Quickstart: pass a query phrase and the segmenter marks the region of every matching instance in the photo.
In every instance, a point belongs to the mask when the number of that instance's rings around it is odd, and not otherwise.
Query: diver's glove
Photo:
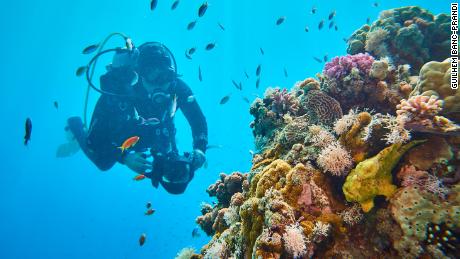
[[[205,156],[204,152],[199,149],[196,149],[191,153],[192,169],[195,170],[199,168],[204,164],[206,160],[206,156]]]
[[[139,152],[135,152],[131,153],[128,153],[122,157],[122,163],[123,163],[133,171],[137,173],[141,173],[144,174],[148,169],[149,171],[152,167],[152,162],[151,162],[147,160],[148,156],[143,153]]]

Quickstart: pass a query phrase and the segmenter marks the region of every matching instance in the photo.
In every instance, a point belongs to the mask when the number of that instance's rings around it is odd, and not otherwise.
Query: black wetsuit
[[[191,126],[193,138],[193,148],[205,152],[207,144],[207,125],[206,120],[198,104],[194,99],[191,89],[180,79],[176,79],[167,91],[159,96],[168,97],[161,102],[155,101],[142,85],[141,80],[135,85],[129,88],[130,97],[120,97],[108,95],[102,95],[97,102],[88,131],[85,135],[84,142],[77,132],[76,137],[85,153],[98,168],[104,171],[110,169],[117,161],[121,163],[123,154],[118,147],[127,139],[133,136],[139,136],[139,141],[131,150],[144,152],[151,148],[152,153],[159,152],[165,154],[171,151],[177,152],[175,141],[175,128],[171,111],[174,95],[176,98],[177,110],[181,110]],[[109,88],[116,89],[115,85],[120,84],[119,78],[114,78],[109,72],[101,77],[101,89]],[[156,125],[148,125],[142,124],[142,119],[156,118],[161,121]]]

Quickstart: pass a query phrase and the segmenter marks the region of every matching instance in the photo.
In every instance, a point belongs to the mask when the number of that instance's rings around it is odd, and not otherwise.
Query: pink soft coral
[[[355,55],[348,55],[340,57],[334,57],[330,62],[326,63],[323,73],[330,78],[334,78],[340,80],[351,72],[353,68],[357,68],[359,71],[365,75],[369,74],[373,61],[374,63],[374,58],[368,54],[359,53]]]
[[[448,192],[448,190],[437,177],[432,175],[425,171],[418,170],[412,165],[406,165],[398,172],[397,176],[400,181],[401,179],[401,184],[403,187],[412,186],[417,186],[427,191],[437,195],[444,199]]]
[[[306,252],[307,247],[306,246],[307,241],[304,236],[303,234],[303,230],[301,228],[298,224],[294,224],[286,227],[285,233],[283,236],[284,245],[288,253],[294,257],[292,258],[298,258],[304,255]]]
[[[322,150],[318,157],[317,162],[322,169],[334,175],[339,176],[343,176],[347,174],[351,168],[352,164],[352,160],[351,156],[348,151],[343,148],[339,143],[334,142]]]
[[[289,113],[294,114],[296,114],[299,108],[299,101],[285,89],[281,90],[278,88],[276,88],[273,93],[272,96],[272,111],[280,115],[283,114]]]

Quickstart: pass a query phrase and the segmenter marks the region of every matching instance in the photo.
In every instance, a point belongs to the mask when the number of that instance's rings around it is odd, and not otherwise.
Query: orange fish
[[[133,178],[133,180],[138,181],[142,180],[146,178],[146,176],[142,174],[140,174],[136,176]]]
[[[117,148],[120,148],[123,153],[126,149],[128,149],[132,147],[139,141],[139,137],[138,136],[135,136],[131,137],[125,140],[121,146]]]
[[[148,209],[145,213],[145,215],[149,215],[148,216],[153,214],[155,211],[156,210],[149,208],[151,209]]]

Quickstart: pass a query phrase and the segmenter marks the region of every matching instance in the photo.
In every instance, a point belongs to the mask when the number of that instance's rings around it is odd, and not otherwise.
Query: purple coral
[[[280,90],[279,88],[274,88],[276,89],[271,89],[267,90],[265,99],[270,99],[271,101],[271,111],[279,115],[283,115],[288,113],[296,115],[299,109],[299,100],[293,95],[288,92],[287,89]]]
[[[353,68],[357,68],[360,72],[367,76],[370,71],[371,67],[374,61],[374,58],[368,54],[359,53],[355,55],[349,55],[338,57],[334,57],[330,62],[326,63],[323,72],[327,77],[332,78],[339,80],[346,76],[351,72]]]

